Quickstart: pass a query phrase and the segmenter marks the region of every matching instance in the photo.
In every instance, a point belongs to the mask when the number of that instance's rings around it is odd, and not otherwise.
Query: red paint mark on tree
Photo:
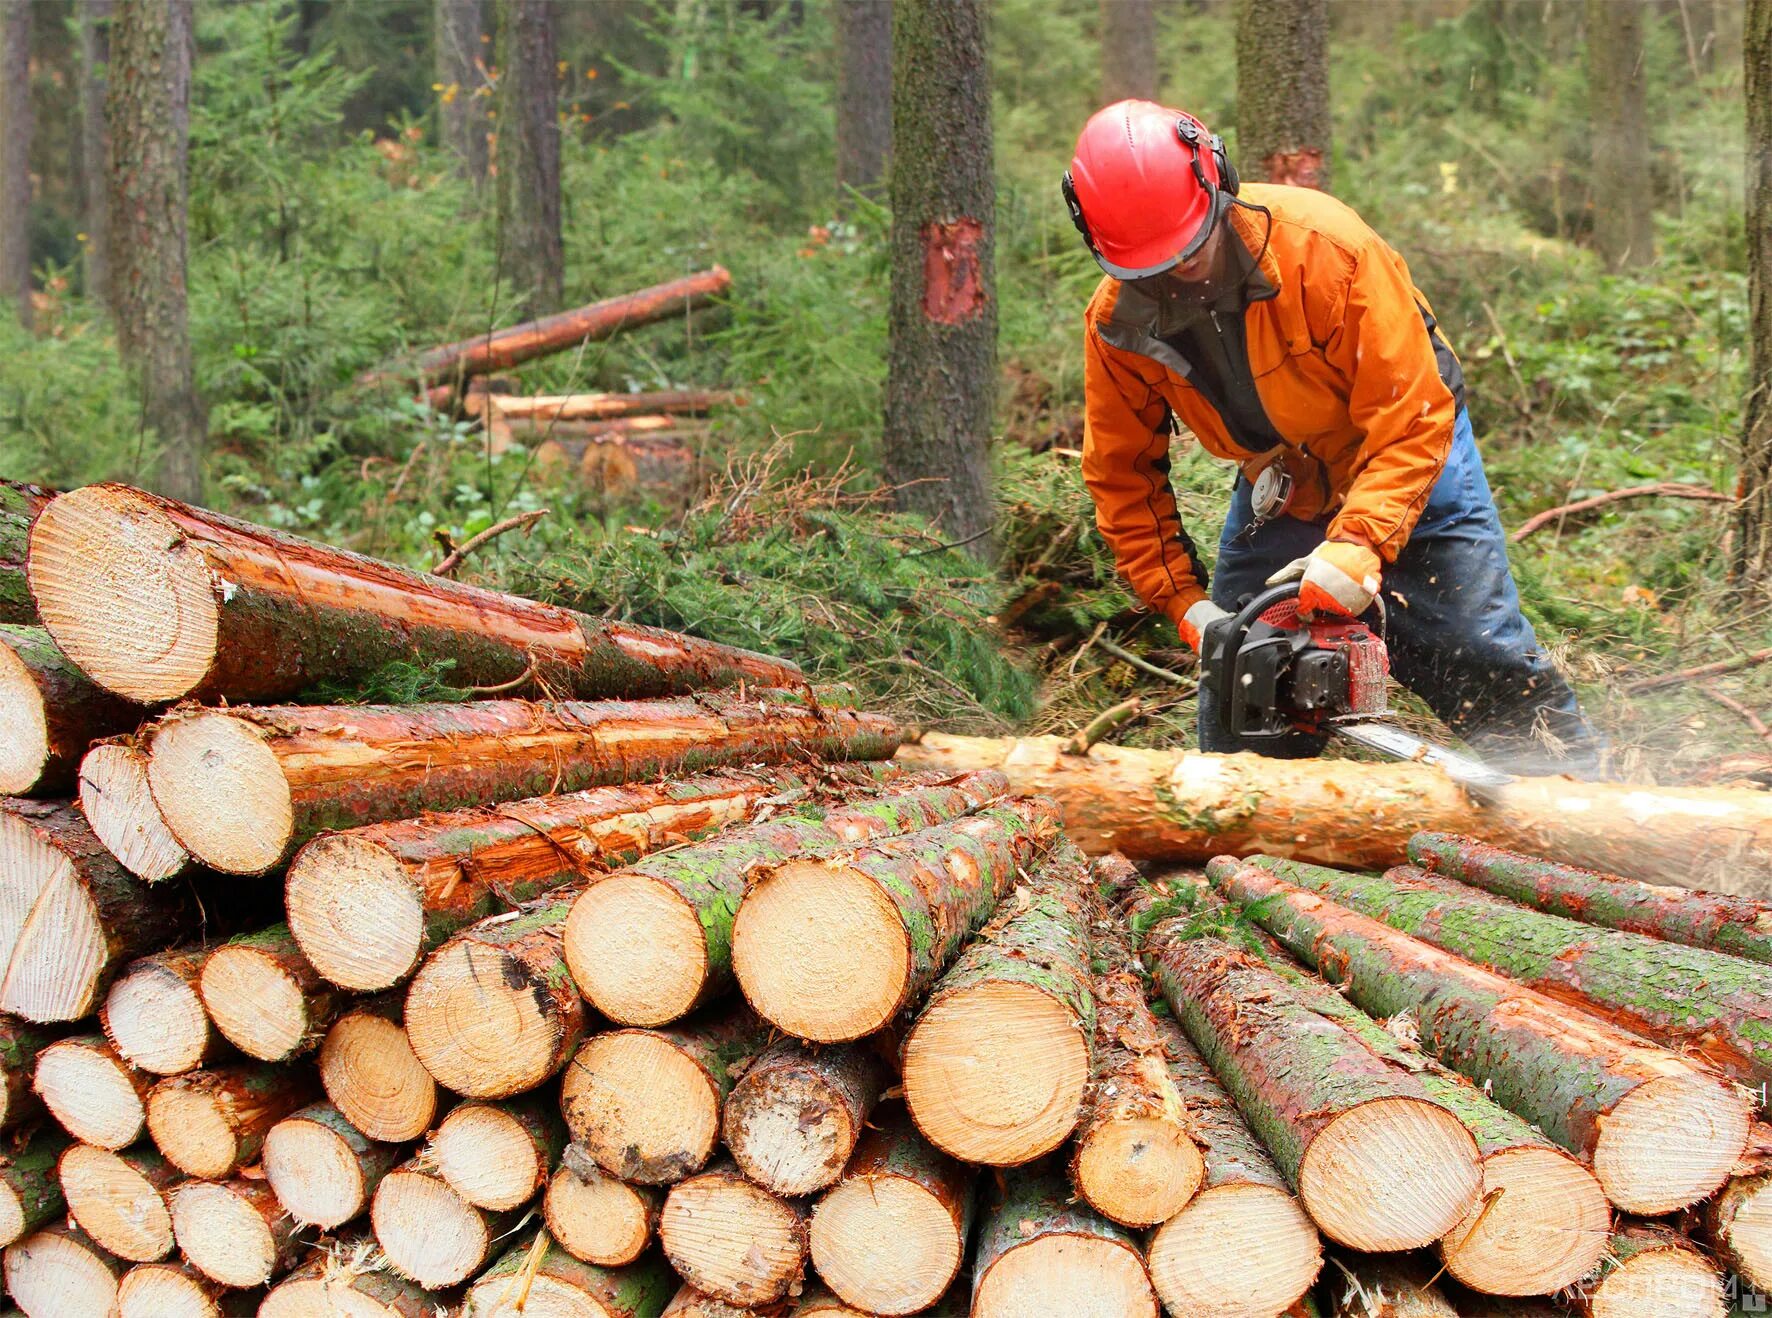
[[[1320,147],[1307,147],[1295,150],[1275,152],[1265,157],[1262,163],[1268,182],[1320,189],[1322,185],[1324,153]]]
[[[981,223],[974,218],[963,216],[950,222],[931,221],[923,225],[919,234],[923,249],[923,310],[926,318],[937,323],[952,325],[972,319],[982,312],[986,297],[980,265],[979,246],[984,231]]]

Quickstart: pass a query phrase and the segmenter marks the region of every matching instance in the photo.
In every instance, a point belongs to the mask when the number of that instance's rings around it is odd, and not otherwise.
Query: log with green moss
[[[538,1257],[536,1232],[521,1237],[467,1289],[467,1311],[477,1318],[520,1318],[529,1311],[594,1314],[601,1318],[658,1318],[677,1288],[677,1278],[663,1258],[654,1255],[622,1268],[608,1268],[579,1260],[550,1242],[542,1246]]]
[[[145,709],[99,688],[64,656],[42,628],[0,624],[0,796],[68,796],[74,791],[79,764],[93,741],[133,729],[145,717]]]
[[[15,1016],[0,1014],[0,1130],[13,1128],[41,1113],[44,1108],[32,1086],[39,1054],[60,1036],[61,1029],[34,1025]]]
[[[327,1029],[349,1003],[348,994],[324,980],[300,950],[287,924],[280,924],[238,936],[213,950],[204,961],[198,988],[208,1015],[225,1038],[247,1056],[266,1061],[284,1061],[319,1047]]]
[[[1371,1016],[1415,1019],[1422,1043],[1446,1064],[1486,1088],[1498,1103],[1537,1125],[1546,1136],[1590,1163],[1612,1203],[1628,1211],[1664,1214],[1698,1201],[1720,1186],[1748,1141],[1750,1098],[1702,1062],[1687,1059],[1398,931],[1281,879],[1267,869],[1226,859],[1207,866],[1214,884],[1293,954],[1348,990],[1351,1000]]]
[[[147,1126],[154,1143],[168,1159],[192,1177],[220,1180],[257,1161],[267,1133],[278,1121],[319,1097],[314,1076],[302,1068],[262,1063],[242,1063],[172,1076],[158,1082],[147,1096]]]
[[[727,831],[705,842],[643,859],[619,872],[596,880],[575,903],[565,931],[565,956],[574,979],[593,1006],[618,1024],[650,1026],[675,1020],[732,988],[733,924],[753,871],[806,853],[924,829],[965,815],[1004,793],[1007,785],[1001,773],[987,772],[934,781],[922,776],[872,799],[841,803],[809,816],[783,816]]]
[[[61,1215],[66,1206],[58,1174],[58,1160],[70,1142],[66,1133],[51,1123],[44,1123],[24,1141],[0,1155],[0,1245],[9,1245]]]
[[[37,516],[54,496],[51,492],[37,486],[3,479],[0,483],[0,624],[35,625],[38,621],[37,608],[30,592],[25,569],[30,528]]]
[[[1409,840],[1409,858],[1419,867],[1554,915],[1764,962],[1772,962],[1772,903],[1712,891],[1652,884],[1535,857],[1455,834],[1421,833]]]
[[[1657,1318],[1723,1318],[1728,1312],[1723,1277],[1714,1263],[1684,1236],[1664,1225],[1626,1220],[1611,1234],[1597,1277],[1579,1287],[1573,1294],[1573,1309],[1587,1318],[1632,1318],[1636,1315]]]

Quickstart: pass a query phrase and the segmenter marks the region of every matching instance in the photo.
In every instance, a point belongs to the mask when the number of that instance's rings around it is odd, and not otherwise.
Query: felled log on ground
[[[1664,1226],[1625,1222],[1611,1235],[1598,1278],[1575,1292],[1575,1311],[1593,1318],[1723,1318],[1729,1309],[1724,1290],[1724,1279],[1713,1264],[1689,1240]]]
[[[622,1268],[607,1268],[580,1260],[549,1242],[536,1254],[538,1242],[533,1232],[522,1238],[468,1288],[466,1311],[476,1318],[517,1318],[552,1313],[584,1315],[588,1318],[654,1318],[677,1288],[678,1280],[665,1261],[655,1256]]]
[[[575,475],[587,492],[600,498],[648,498],[666,507],[686,507],[699,491],[703,469],[700,458],[707,440],[706,430],[680,426],[636,434],[600,435],[542,439],[535,448],[534,465],[539,473]]]
[[[560,1159],[566,1143],[564,1124],[551,1098],[529,1097],[498,1103],[475,1101],[458,1105],[444,1119],[428,1145],[429,1156],[450,1186],[472,1205],[497,1210],[515,1209],[543,1190]]]
[[[54,1119],[78,1140],[107,1149],[122,1149],[135,1142],[145,1131],[145,1098],[156,1077],[129,1065],[101,1035],[78,1035],[55,1041],[37,1055],[33,1087]]]
[[[324,980],[300,951],[287,925],[276,925],[219,946],[205,959],[198,986],[208,1015],[225,1038],[247,1056],[264,1061],[285,1061],[319,1046],[328,1027],[348,1002],[345,994]]]
[[[727,1160],[671,1186],[659,1219],[659,1236],[666,1257],[681,1277],[702,1292],[752,1309],[781,1302],[801,1275],[807,1258],[807,1222],[802,1208],[747,1181]]]
[[[6,1247],[3,1264],[6,1291],[29,1316],[54,1315],[61,1318],[108,1318],[116,1310],[118,1281],[127,1267],[76,1228],[52,1223]]]
[[[15,796],[67,796],[74,790],[80,761],[93,741],[135,728],[147,711],[99,687],[65,657],[42,628],[0,624],[0,794]]]
[[[424,665],[449,660],[451,682],[482,687],[532,680],[536,690],[580,698],[674,694],[728,685],[801,686],[805,680],[792,663],[679,634],[591,616],[411,570],[117,485],[92,485],[56,499],[32,527],[30,579],[45,625],[64,653],[99,685],[142,703],[190,699],[253,703],[283,699],[320,683],[357,681],[394,660]],[[116,565],[110,573],[95,573],[94,559]]]
[[[150,884],[177,877],[192,866],[192,858],[171,833],[152,797],[148,779],[148,754],[132,737],[94,744],[80,762],[78,792],[81,809],[97,837],[127,870]]]
[[[464,411],[471,416],[500,415],[507,419],[579,421],[659,413],[675,415],[702,415],[718,407],[742,403],[743,395],[725,390],[682,389],[611,393],[606,392],[551,395],[496,394],[473,390],[464,401]]]
[[[312,1075],[298,1068],[261,1063],[244,1063],[164,1078],[150,1091],[146,1105],[149,1134],[162,1153],[190,1176],[220,1181],[257,1159],[267,1133],[281,1118],[307,1105],[315,1096]]]
[[[66,1133],[46,1124],[0,1156],[0,1244],[9,1245],[61,1215],[66,1204],[58,1174],[58,1159],[68,1144]]]
[[[603,442],[618,446],[626,440],[650,441],[664,436],[680,443],[684,436],[705,434],[705,423],[664,412],[626,414],[608,417],[558,418],[507,413],[496,405],[485,417],[488,447],[495,453],[503,451],[514,441],[559,445],[564,453],[579,457],[585,444]]]
[[[262,1286],[291,1269],[301,1256],[296,1236],[298,1226],[264,1179],[239,1178],[226,1181],[191,1181],[178,1186],[170,1195],[174,1231],[181,1253],[192,1266],[215,1281],[240,1289]]]
[[[118,1152],[76,1143],[63,1150],[56,1169],[70,1218],[100,1246],[124,1261],[140,1263],[160,1261],[172,1252],[175,1245],[173,1222],[167,1196],[184,1179],[180,1171],[149,1144]]]
[[[225,1045],[204,1008],[199,988],[202,968],[214,948],[193,944],[151,953],[129,963],[111,986],[99,1015],[106,1034],[125,1061],[156,1075],[172,1075],[193,1071],[216,1059]]]
[[[369,1139],[349,1123],[337,1107],[328,1102],[309,1105],[280,1120],[269,1130],[264,1141],[262,1163],[266,1181],[297,1224],[328,1230],[337,1228],[367,1210],[376,1187],[401,1157],[401,1146]]]
[[[577,1258],[607,1266],[620,1266],[636,1261],[651,1243],[665,1192],[660,1188],[627,1183],[605,1173],[578,1144],[568,1146],[542,1200],[543,1220],[554,1241]]]
[[[417,1158],[395,1167],[379,1184],[372,1199],[371,1218],[375,1238],[394,1272],[430,1290],[444,1290],[468,1281],[491,1262],[504,1236],[514,1227],[519,1215],[478,1208],[465,1202],[436,1172]]]
[[[360,1001],[340,1016],[329,1032],[319,1054],[319,1076],[327,1097],[351,1124],[371,1139],[392,1143],[413,1142],[430,1129],[440,1105],[439,1085],[418,1059],[403,1025],[404,1006],[398,994]]]
[[[783,1197],[799,1197],[827,1188],[843,1175],[889,1078],[879,1057],[866,1043],[814,1049],[790,1039],[779,1040],[751,1063],[725,1100],[722,1111],[722,1136],[741,1171],[758,1184]]]

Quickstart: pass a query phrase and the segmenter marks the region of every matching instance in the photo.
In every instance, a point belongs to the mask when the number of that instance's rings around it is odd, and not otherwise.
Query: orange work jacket
[[[1172,417],[1211,454],[1237,462],[1251,479],[1271,462],[1282,462],[1294,477],[1296,493],[1287,514],[1307,520],[1329,519],[1325,538],[1365,541],[1390,563],[1407,541],[1449,454],[1459,405],[1457,361],[1438,336],[1431,310],[1400,256],[1345,204],[1310,188],[1246,183],[1240,198],[1272,213],[1271,229],[1260,213],[1232,206],[1224,220],[1256,260],[1243,316],[1249,369],[1277,444],[1257,453],[1235,441],[1216,409],[1188,379],[1189,366],[1159,335],[1161,318],[1155,300],[1110,276],[1099,284],[1086,311],[1084,479],[1096,506],[1098,525],[1121,571],[1142,601],[1177,620],[1204,595],[1203,576],[1180,522],[1167,474]]]

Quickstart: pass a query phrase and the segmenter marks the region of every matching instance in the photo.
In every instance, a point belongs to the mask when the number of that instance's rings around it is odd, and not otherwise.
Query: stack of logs
[[[1772,907],[1570,869],[1439,834],[1414,838],[1410,866],[1377,876],[1258,855],[1150,878],[1118,855],[1084,856],[1047,797],[1017,793],[999,768],[896,763],[894,727],[780,660],[431,578],[118,486],[57,496],[15,488],[0,503],[0,560],[29,528],[28,584],[0,641],[0,1063],[0,1239],[10,1300],[29,1318],[426,1318],[978,1315],[982,1318],[1218,1318],[1223,1315],[1722,1315],[1727,1291],[1772,1283],[1772,1135],[1754,1122],[1772,1064]],[[280,703],[370,680],[383,664],[447,661],[453,679],[505,697],[409,707]]]

